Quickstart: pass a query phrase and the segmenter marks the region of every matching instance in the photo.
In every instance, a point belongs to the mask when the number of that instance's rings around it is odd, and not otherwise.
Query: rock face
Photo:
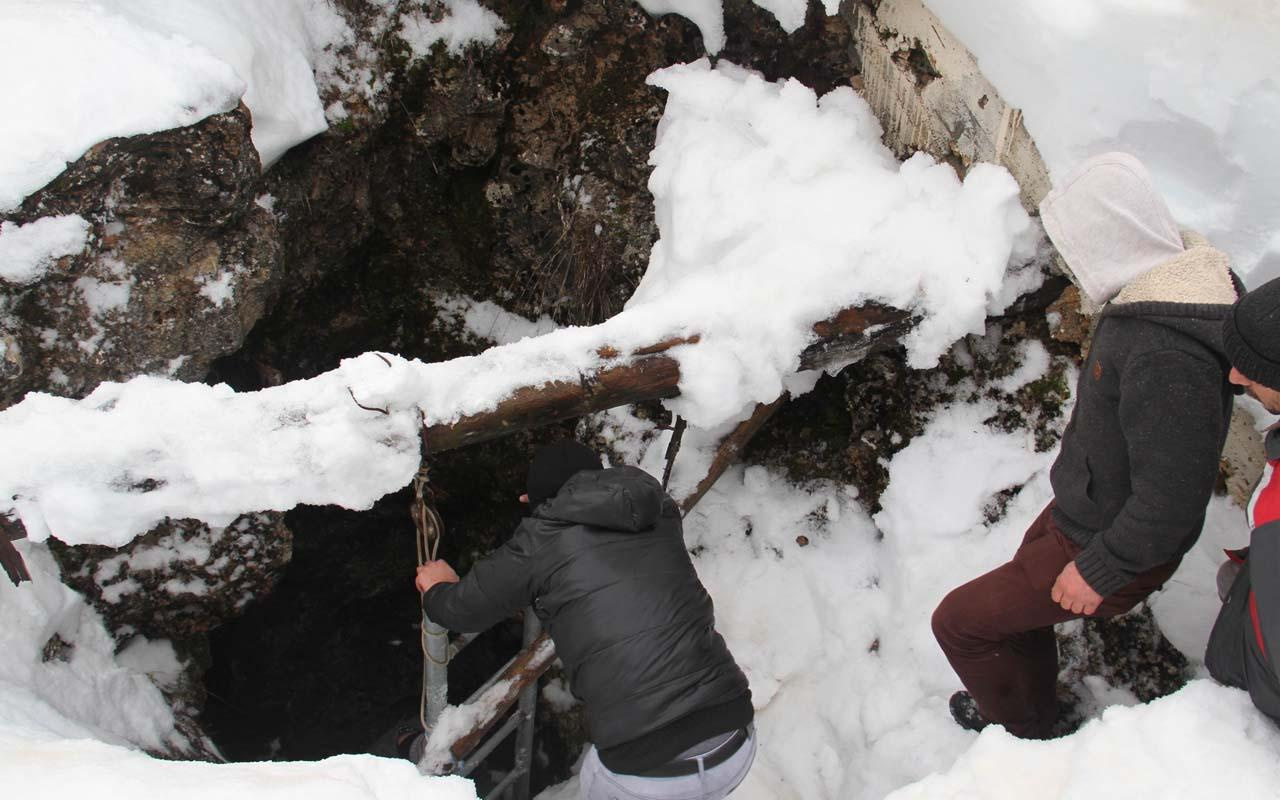
[[[1004,317],[989,319],[986,334],[966,337],[931,370],[918,371],[906,368],[900,353],[879,353],[819,381],[814,391],[788,402],[765,426],[746,449],[745,460],[777,465],[798,483],[824,478],[855,486],[861,503],[873,514],[881,509],[879,500],[888,483],[889,459],[923,431],[928,418],[940,404],[993,399],[999,411],[984,422],[993,430],[1032,430],[1040,453],[1055,447],[1065,422],[1061,412],[1072,391],[1068,384],[1070,369],[1080,361],[1080,351],[1076,345],[1052,339],[1044,308],[1032,304]],[[1011,392],[999,388],[1000,381],[1019,367],[1019,346],[1029,338],[1042,342],[1052,358],[1046,375]],[[989,505],[989,522],[1003,516],[1003,504],[1010,498],[996,496]]]
[[[241,516],[225,528],[214,528],[195,520],[170,520],[140,537],[123,550],[97,546],[68,547],[51,540],[66,583],[92,600],[119,639],[137,632],[151,638],[183,638],[202,633],[238,615],[251,602],[269,593],[292,552],[292,536],[279,513],[254,513]]]
[[[261,314],[277,281],[281,251],[272,214],[255,202],[260,174],[259,158],[249,139],[249,113],[243,106],[188,127],[145,136],[108,140],[94,147],[46,187],[29,197],[9,220],[21,224],[48,216],[77,214],[91,223],[89,246],[81,255],[66,257],[33,286],[0,286],[0,323],[9,342],[13,367],[0,385],[0,407],[11,405],[33,389],[80,397],[101,382],[150,373],[199,380],[216,357],[234,349]]]
[[[218,377],[248,389],[262,384],[263,373],[287,380],[331,369],[335,359],[375,347],[430,360],[468,353],[440,331],[426,291],[463,294],[535,318],[548,314],[563,324],[595,323],[619,311],[645,269],[656,231],[647,183],[649,155],[666,96],[643,82],[653,70],[703,56],[697,28],[678,15],[651,18],[630,0],[585,0],[580,3],[487,2],[507,25],[496,44],[454,56],[440,48],[417,62],[392,35],[381,61],[384,79],[391,87],[384,109],[343,124],[286,156],[265,178],[284,232],[286,277],[281,298],[236,357],[218,366]],[[846,82],[855,69],[847,29],[816,9],[808,25],[788,37],[769,13],[744,0],[726,3],[730,40],[721,57],[761,70],[768,77],[795,75],[823,91]],[[368,4],[346,0],[355,17],[368,19]]]

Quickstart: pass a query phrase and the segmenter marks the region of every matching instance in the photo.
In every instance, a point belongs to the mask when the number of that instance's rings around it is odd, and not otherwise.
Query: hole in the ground
[[[417,719],[420,698],[423,656],[420,646],[418,596],[411,581],[416,563],[415,537],[408,511],[411,494],[406,490],[382,499],[370,511],[356,512],[334,507],[299,507],[285,516],[294,534],[294,556],[274,591],[210,634],[211,665],[205,679],[210,694],[201,721],[224,753],[232,760],[315,760],[341,753],[392,754],[374,746],[400,723]],[[519,521],[518,495],[523,477],[524,440],[516,438],[438,455],[432,468],[447,529],[440,554],[464,573],[475,559],[502,542]],[[477,638],[449,666],[449,703],[461,703],[520,650],[522,625],[518,619],[504,622]],[[536,790],[565,779],[581,743],[565,741],[561,726],[540,703],[532,784]],[[509,737],[472,776],[481,790],[511,767],[515,753]]]

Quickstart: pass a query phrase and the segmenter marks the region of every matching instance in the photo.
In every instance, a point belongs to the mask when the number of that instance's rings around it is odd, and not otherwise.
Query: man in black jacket
[[[1212,676],[1223,684],[1247,690],[1256,707],[1280,724],[1280,604],[1280,470],[1280,428],[1272,426],[1265,438],[1267,466],[1246,510],[1251,533],[1249,548],[1228,553],[1231,559],[1219,574],[1224,603],[1215,623],[1206,649],[1205,662]],[[1236,305],[1224,324],[1224,344],[1232,365],[1230,380],[1260,402],[1271,414],[1280,414],[1280,279],[1275,279],[1247,294]]]
[[[633,466],[602,469],[598,455],[575,441],[559,441],[538,449],[529,467],[526,500],[531,512],[508,542],[478,564],[461,581],[447,563],[435,560],[419,568],[416,580],[428,618],[457,632],[481,631],[531,605],[548,628],[575,695],[583,701],[592,746],[583,763],[580,776],[582,798],[722,798],[742,782],[754,758],[753,712],[747,681],[715,628],[712,602],[697,576],[684,543],[679,509],[654,478]]]
[[[975,730],[995,722],[1019,737],[1042,738],[1055,734],[1057,657],[1053,625],[1083,616],[1108,617],[1124,613],[1162,586],[1200,535],[1233,405],[1222,342],[1222,323],[1238,294],[1227,257],[1193,234],[1180,232],[1142,165],[1134,157],[1116,153],[1092,158],[1043,200],[1040,211],[1048,234],[1086,294],[1095,304],[1104,306],[1077,384],[1074,409],[1050,475],[1055,498],[1028,530],[1012,560],[950,592],[932,616],[934,635],[966,689],[951,696],[951,712],[961,726]]]

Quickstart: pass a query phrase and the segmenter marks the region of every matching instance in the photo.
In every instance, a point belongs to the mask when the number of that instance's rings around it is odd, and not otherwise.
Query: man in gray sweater
[[[1181,234],[1140,161],[1115,152],[1089,160],[1042,201],[1041,214],[1047,232],[1087,296],[1103,309],[1077,384],[1076,403],[1050,476],[1055,498],[1030,527],[1012,561],[951,591],[933,614],[936,638],[967,690],[952,695],[951,712],[962,726],[975,730],[995,722],[1021,738],[1052,736],[1057,717],[1055,624],[1084,616],[1107,617],[1124,613],[1164,584],[1200,534],[1231,412],[1232,396],[1222,344],[1222,322],[1239,294],[1227,257],[1193,234]]]

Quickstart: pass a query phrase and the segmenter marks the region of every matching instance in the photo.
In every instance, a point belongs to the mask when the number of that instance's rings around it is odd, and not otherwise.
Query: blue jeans
[[[593,745],[587,754],[580,771],[580,800],[720,800],[728,796],[744,779],[753,763],[757,747],[756,731],[751,726],[748,738],[728,760],[704,770],[699,757],[699,772],[688,776],[656,778],[613,773],[602,764]]]

